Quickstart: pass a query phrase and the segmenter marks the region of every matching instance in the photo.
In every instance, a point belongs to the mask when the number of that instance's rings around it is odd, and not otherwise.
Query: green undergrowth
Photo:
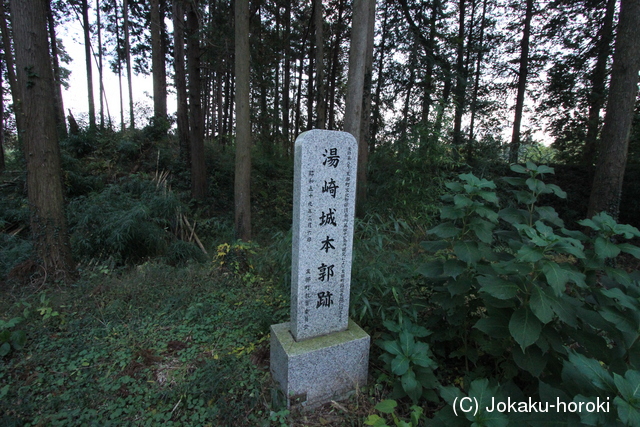
[[[155,263],[147,263],[131,269],[112,271],[107,266],[96,266],[84,272],[81,281],[70,287],[36,291],[26,288],[3,299],[1,305],[2,318],[20,318],[6,327],[24,332],[26,340],[1,360],[0,373],[0,425],[269,425],[272,392],[268,366],[268,325],[285,320],[287,297],[270,283],[248,272],[242,274],[220,267],[215,263],[177,268]]]

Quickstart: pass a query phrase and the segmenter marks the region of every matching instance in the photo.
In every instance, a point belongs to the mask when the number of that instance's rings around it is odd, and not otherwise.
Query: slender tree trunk
[[[207,194],[207,182],[204,147],[203,132],[203,120],[201,100],[201,78],[200,74],[201,70],[200,58],[201,52],[199,34],[200,25],[197,12],[198,4],[198,0],[190,0],[187,9],[187,20],[186,24],[188,49],[187,52],[187,64],[189,79],[189,103],[190,137],[191,171],[192,197],[198,200],[204,200]]]
[[[55,24],[50,2],[47,2],[47,17],[52,63],[54,79],[54,106],[56,125],[58,131],[58,135],[61,139],[67,137],[67,130],[66,126],[63,102],[60,75],[60,67],[58,57],[57,39],[55,29]]]
[[[422,125],[426,127],[429,122],[429,118],[432,102],[433,84],[434,62],[432,55],[427,55],[427,65],[423,85],[424,89],[422,109],[422,115],[421,119]],[[432,5],[432,9],[429,24],[430,29],[426,47],[428,52],[433,52],[437,30],[438,17],[441,15],[440,7],[441,8],[440,0],[435,0]]]
[[[125,56],[127,72],[128,90],[129,98],[130,128],[135,130],[134,104],[133,99],[132,78],[131,63],[130,40],[129,32],[128,5],[128,0],[123,0],[123,24],[124,30],[125,52]]]
[[[0,89],[0,175],[5,170],[6,166],[4,151],[4,134],[5,130],[4,111],[4,91]],[[0,46],[0,88],[4,87],[3,86],[3,79],[4,75],[3,70],[5,62],[3,48],[4,47]]]
[[[154,99],[154,115],[157,119],[166,120],[167,116],[167,96],[166,79],[165,56],[162,40],[162,29],[164,26],[164,16],[161,12],[160,4],[159,0],[150,0],[150,25],[152,52],[153,95]]]
[[[324,41],[323,37],[324,15],[322,0],[314,0],[315,41],[316,55],[315,61],[316,63],[316,128],[321,129],[325,129],[326,119],[325,87],[324,64]]]
[[[310,38],[309,43],[309,59],[307,79],[307,123],[306,128],[307,130],[312,129],[313,125],[313,110],[314,88],[314,83],[313,85],[314,77],[314,49],[313,42]]]
[[[123,88],[122,85],[122,58],[120,52],[121,52],[120,35],[119,17],[118,10],[118,0],[114,0],[114,10],[116,31],[117,47],[117,61],[118,75],[120,110],[121,128],[121,132],[125,131],[124,112]]]
[[[85,55],[87,79],[88,100],[89,116],[89,125],[90,129],[94,130],[96,126],[95,113],[95,109],[93,87],[92,58],[91,49],[90,28],[88,12],[88,4],[87,0],[82,0],[82,8],[83,26],[85,50]]]
[[[453,137],[454,155],[457,158],[459,154],[458,151],[462,142],[462,133],[461,129],[466,89],[466,77],[464,69],[464,44],[465,22],[465,9],[466,5],[465,0],[459,0],[458,34],[456,39],[457,49],[456,72],[456,86],[454,91],[455,95],[454,106],[455,104]]]
[[[514,121],[512,136],[510,147],[509,159],[510,163],[517,163],[520,146],[520,132],[526,87],[528,74],[529,56],[529,48],[531,28],[531,23],[534,7],[534,0],[526,0],[526,8],[523,34],[521,44],[521,54],[519,63],[518,82],[516,103]]]
[[[291,1],[285,1],[285,7],[284,24],[285,28],[284,45],[284,55],[285,59],[284,64],[284,83],[282,99],[282,109],[283,113],[282,118],[283,138],[285,146],[285,152],[290,155],[294,154],[290,150],[290,97],[291,75],[291,49],[290,45],[291,27]]]
[[[370,152],[373,153],[377,143],[378,132],[383,128],[383,124],[381,112],[382,108],[381,103],[381,96],[384,79],[384,73],[383,75],[386,44],[388,36],[388,18],[389,6],[387,3],[385,6],[382,26],[380,47],[379,47],[377,71],[377,77],[375,93],[373,101],[373,106],[371,116],[371,131]]]
[[[640,69],[640,53],[637,48],[640,44],[640,0],[622,0],[614,53],[611,80],[605,117],[595,175],[587,214],[589,218],[602,211],[609,213],[614,219],[618,219],[623,180],[626,164],[630,131],[633,119],[634,107],[638,94],[638,73]]]
[[[176,90],[177,104],[177,109],[176,116],[178,137],[181,156],[188,166],[190,165],[189,144],[189,126],[185,63],[184,22],[184,12],[182,0],[174,0],[173,5],[174,49],[174,82]]]
[[[351,133],[358,142],[358,179],[356,195],[357,212],[362,212],[362,206],[366,192],[366,182],[367,160],[365,152],[368,151],[366,141],[363,141],[362,132],[363,96],[367,57],[367,48],[374,46],[369,41],[369,37],[373,35],[371,28],[371,21],[375,15],[375,0],[354,0],[353,11],[353,20],[349,58],[349,66],[344,124],[345,131]]]
[[[359,200],[358,205],[359,210],[358,214],[361,218],[365,215],[364,206],[367,199],[368,171],[368,162],[371,145],[371,106],[372,102],[371,95],[373,60],[374,39],[375,29],[375,0],[369,5],[367,27],[367,36],[365,56],[362,118],[359,145],[356,198]]]
[[[301,54],[299,62],[298,74],[298,83],[296,103],[295,116],[295,135],[298,135],[300,131],[301,119],[301,109],[302,87],[302,78],[304,66],[303,59],[303,54]]]
[[[607,64],[609,56],[611,52],[611,46],[613,39],[613,25],[616,0],[607,0],[605,16],[599,33],[599,37],[596,43],[597,55],[596,63],[591,78],[591,92],[588,99],[589,107],[588,114],[587,131],[582,162],[586,165],[591,165],[595,162],[597,140],[600,121],[600,113],[605,101],[605,87],[607,75]]]
[[[406,92],[403,104],[402,115],[400,123],[400,134],[398,143],[402,148],[406,147],[407,141],[407,135],[409,124],[409,112],[412,102],[413,89],[415,85],[415,73],[417,65],[417,43],[414,43],[411,51],[409,55],[408,68],[409,66],[409,75],[408,80],[406,83]]]
[[[236,149],[234,195],[236,236],[243,241],[249,241],[251,237],[251,215],[250,192],[251,168],[251,135],[250,112],[250,60],[249,37],[249,0],[235,0],[235,64],[236,86],[235,98],[236,110]]]
[[[328,129],[336,129],[335,116],[335,99],[339,62],[340,45],[342,38],[345,2],[344,0],[340,0],[338,4],[338,18],[335,27],[336,27],[336,31],[332,49],[331,71],[330,71],[327,95],[328,115]]]
[[[13,53],[13,50],[11,46],[11,41],[13,38],[10,33],[7,23],[6,14],[4,7],[4,1],[0,1],[0,30],[2,34],[2,40],[4,52],[4,62],[6,66],[7,74],[13,102],[13,107],[16,123],[16,127],[18,138],[21,138],[24,131],[23,117],[20,113],[22,97],[20,93],[20,88],[17,82]]]
[[[434,144],[438,144],[441,136],[442,130],[442,126],[444,115],[449,98],[450,97],[452,84],[451,79],[451,74],[447,72],[444,76],[445,80],[444,82],[442,95],[439,104],[437,108],[436,119],[434,123],[433,138]]]
[[[47,37],[46,6],[41,0],[22,0],[18,3],[14,0],[11,9],[11,14],[14,32],[17,77],[23,96],[22,111],[25,127],[23,136],[25,157],[27,168],[27,188],[31,217],[31,229],[37,255],[48,278],[70,280],[75,268],[72,259],[64,211],[63,190],[62,184],[60,154],[56,129],[54,104],[42,100],[52,99],[54,93],[52,69]]]
[[[479,92],[481,71],[482,63],[484,55],[484,32],[486,24],[486,12],[487,0],[483,0],[483,6],[482,15],[480,23],[480,31],[478,45],[478,53],[475,70],[474,83],[470,108],[471,113],[469,129],[469,142],[473,144],[475,137],[475,123],[477,108],[477,101]]]
[[[100,1],[96,0],[96,13],[97,23],[98,45],[98,62],[99,84],[100,113],[100,129],[103,130],[105,126],[104,119],[104,102],[105,94],[104,90],[103,67],[103,55],[101,23],[100,5]]]

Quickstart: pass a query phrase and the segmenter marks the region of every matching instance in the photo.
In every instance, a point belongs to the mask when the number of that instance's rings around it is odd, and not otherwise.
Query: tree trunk
[[[371,95],[373,60],[374,39],[375,21],[375,0],[370,3],[368,12],[369,14],[367,24],[367,42],[365,56],[362,119],[359,146],[356,197],[358,201],[359,212],[356,213],[362,218],[365,214],[364,208],[367,198],[368,168],[368,162],[371,145],[371,106],[372,102]]]
[[[284,50],[285,61],[284,66],[284,83],[282,99],[282,122],[283,136],[285,152],[290,155],[294,155],[290,150],[290,97],[291,75],[291,49],[290,45],[291,27],[291,2],[286,0],[285,5],[284,27],[285,25]]]
[[[519,64],[517,93],[514,122],[510,147],[509,160],[510,163],[517,163],[520,146],[520,132],[526,87],[528,74],[529,54],[529,48],[531,28],[531,22],[533,14],[534,4],[534,0],[526,0],[526,8],[523,34],[521,42],[521,52]]]
[[[190,0],[187,9],[187,20],[186,24],[187,36],[187,64],[189,79],[189,101],[190,141],[192,198],[199,200],[204,200],[207,194],[207,182],[204,147],[203,132],[203,119],[201,101],[201,92],[200,59],[201,53],[199,37],[199,25],[197,10],[198,4],[198,0]]]
[[[190,165],[189,144],[189,125],[187,95],[186,82],[185,62],[184,31],[184,12],[182,0],[174,0],[173,5],[174,49],[174,70],[175,74],[174,81],[177,99],[177,110],[176,115],[177,127],[180,151],[181,155],[188,165]]]
[[[343,23],[343,14],[345,6],[345,0],[340,0],[338,7],[338,18],[336,24],[336,32],[333,44],[332,51],[331,69],[329,79],[327,95],[328,113],[329,114],[328,121],[328,128],[332,130],[336,128],[335,119],[335,97],[337,82],[340,48],[340,44],[342,39]]]
[[[97,23],[98,45],[98,62],[99,84],[100,113],[100,129],[103,130],[104,128],[104,101],[105,97],[103,73],[103,54],[102,37],[102,33],[100,9],[100,1],[96,0],[96,15]]]
[[[118,0],[114,0],[114,11],[116,32],[117,46],[117,61],[118,74],[119,96],[120,111],[121,127],[121,132],[125,131],[124,114],[124,103],[123,99],[122,76],[122,63],[120,37],[120,32],[118,8]]]
[[[383,75],[385,53],[387,37],[389,36],[388,31],[388,18],[389,6],[388,2],[385,6],[381,35],[381,39],[378,56],[377,77],[375,93],[373,101],[373,106],[371,116],[371,133],[370,152],[373,153],[377,142],[378,133],[383,127],[383,123],[381,111],[381,98],[382,88],[384,80]]]
[[[0,175],[4,171],[6,167],[4,151],[4,91],[0,89]],[[4,87],[3,86],[3,66],[5,63],[4,54],[2,46],[0,46],[0,88]]]
[[[5,62],[13,103],[13,108],[15,116],[18,139],[20,138],[24,130],[23,117],[20,113],[22,97],[20,93],[20,88],[17,82],[13,53],[11,42],[12,38],[8,28],[5,10],[4,7],[4,1],[0,1],[0,30],[2,34],[2,38],[4,53],[4,64]]]
[[[622,187],[626,163],[630,130],[633,119],[634,106],[638,92],[638,73],[640,69],[640,53],[637,48],[640,44],[640,0],[622,0],[613,61],[611,80],[603,129],[600,143],[600,147],[587,215],[589,218],[602,211],[609,213],[614,219],[618,218]]]
[[[316,55],[315,59],[316,65],[316,128],[321,129],[325,129],[326,119],[325,88],[324,65],[324,41],[323,37],[324,15],[322,0],[314,0],[315,41]]]
[[[123,24],[124,30],[125,52],[125,57],[127,70],[128,90],[129,98],[130,128],[135,130],[134,105],[133,101],[132,78],[131,63],[130,40],[129,32],[128,5],[128,0],[123,0]]]
[[[249,37],[249,0],[235,0],[235,64],[236,86],[235,96],[236,112],[236,148],[234,194],[236,237],[244,241],[249,241],[251,237],[251,215],[250,192],[251,168],[251,134],[250,111],[250,60]]]
[[[475,136],[475,121],[477,109],[477,102],[480,84],[481,69],[484,53],[484,32],[486,24],[486,12],[487,0],[483,0],[483,6],[482,15],[480,23],[480,32],[478,44],[478,53],[475,71],[474,84],[470,108],[471,112],[469,131],[469,142],[473,143]]]
[[[454,101],[455,108],[454,117],[453,143],[454,149],[454,156],[456,159],[459,155],[459,151],[462,140],[462,133],[461,129],[466,89],[466,77],[464,67],[464,43],[465,21],[465,9],[466,5],[465,0],[459,0],[458,34],[456,40],[457,48],[456,71],[456,83]]]
[[[374,24],[370,22],[375,15],[375,0],[355,0],[353,7],[353,19],[349,57],[349,65],[346,102],[345,108],[344,129],[355,137],[358,142],[358,177],[356,198],[357,212],[362,212],[363,194],[366,194],[366,181],[367,159],[365,151],[367,151],[366,141],[362,140],[362,128],[363,96],[368,47],[372,46],[368,39],[373,33],[370,26]]]
[[[600,121],[600,111],[604,105],[605,95],[605,87],[607,75],[607,64],[611,49],[611,44],[613,40],[613,25],[616,0],[607,0],[605,15],[599,36],[596,43],[597,55],[596,63],[591,78],[591,92],[588,99],[589,107],[588,114],[587,131],[582,161],[586,165],[591,165],[595,162],[597,140]]]
[[[90,31],[90,27],[88,13],[88,4],[87,0],[82,0],[82,6],[83,28],[84,35],[85,57],[87,80],[88,99],[89,117],[89,126],[91,130],[94,130],[96,125],[95,116],[95,109],[93,87],[92,61]]]
[[[74,266],[71,254],[64,211],[63,191],[61,173],[60,153],[56,129],[54,105],[50,102],[42,102],[52,98],[54,93],[53,76],[47,38],[46,4],[39,0],[22,0],[18,3],[14,0],[11,9],[11,14],[14,32],[17,78],[23,95],[22,106],[25,127],[23,135],[25,157],[27,170],[27,186],[29,203],[31,214],[31,231],[35,245],[36,253],[48,278],[69,280],[73,277]]]
[[[47,2],[47,18],[52,62],[54,81],[54,106],[56,126],[60,138],[65,138],[67,135],[67,131],[64,110],[60,77],[60,68],[58,56],[57,39],[55,29],[55,24],[50,2]]]
[[[167,120],[167,98],[166,79],[165,56],[162,41],[162,29],[164,25],[164,14],[161,13],[159,0],[150,0],[150,29],[151,35],[152,57],[153,90],[154,104],[154,115],[156,119]]]

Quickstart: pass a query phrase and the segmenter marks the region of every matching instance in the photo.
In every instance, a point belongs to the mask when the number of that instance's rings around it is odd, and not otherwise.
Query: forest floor
[[[341,402],[332,402],[307,413],[287,411],[269,373],[269,324],[286,321],[289,312],[288,291],[250,270],[240,273],[217,263],[205,265],[195,264],[180,268],[150,262],[136,267],[113,270],[103,264],[85,267],[80,279],[71,286],[39,281],[20,286],[5,286],[0,306],[4,318],[17,320],[17,324],[7,330],[24,332],[26,340],[22,349],[10,351],[0,366],[0,426],[86,425],[301,426],[360,426],[381,397],[381,390],[375,387],[365,388],[356,396]]]

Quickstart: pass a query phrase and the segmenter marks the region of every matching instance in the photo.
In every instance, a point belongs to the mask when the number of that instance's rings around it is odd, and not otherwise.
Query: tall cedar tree
[[[3,60],[6,67],[7,75],[13,101],[13,109],[15,113],[17,135],[20,137],[24,129],[23,116],[18,113],[20,109],[20,100],[22,98],[19,92],[19,88],[17,81],[13,56],[13,51],[11,43],[11,35],[7,21],[7,18],[4,6],[4,1],[0,1],[0,30],[2,34],[2,43],[5,54]]]
[[[4,101],[3,80],[4,58],[3,49],[0,45],[0,174],[5,170],[6,164],[5,166],[4,143]]]
[[[251,171],[251,134],[250,111],[250,60],[249,37],[249,0],[235,0],[235,65],[236,87],[235,95],[236,113],[236,149],[234,195],[236,236],[240,239],[247,241],[251,239],[250,185]]]
[[[189,151],[189,124],[187,94],[186,82],[185,59],[184,20],[184,9],[182,1],[176,0],[173,3],[173,8],[172,12],[173,16],[174,40],[174,84],[176,89],[177,103],[177,109],[176,116],[179,144],[181,157],[187,162],[190,162]]]
[[[89,117],[89,123],[90,129],[94,130],[96,125],[95,114],[95,109],[93,89],[92,57],[91,48],[90,26],[88,12],[88,0],[82,0],[81,6],[82,8],[83,30],[84,36],[85,58],[85,62],[87,78],[87,82]]]
[[[154,97],[154,115],[156,118],[166,120],[167,114],[167,98],[165,57],[162,40],[164,20],[164,14],[160,6],[160,0],[151,0],[150,5],[150,25],[152,52],[153,95]]]
[[[18,85],[23,96],[22,103],[22,111],[25,127],[23,136],[27,173],[27,183],[28,197],[31,214],[31,230],[35,244],[36,253],[48,277],[68,280],[72,277],[74,266],[71,255],[64,211],[60,156],[56,127],[54,105],[50,102],[42,102],[53,98],[54,84],[47,34],[46,6],[47,0],[13,0],[11,6]]]
[[[189,78],[189,111],[191,174],[191,180],[192,198],[199,200],[204,200],[207,194],[207,180],[204,150],[204,130],[201,100],[201,66],[200,61],[201,53],[199,33],[200,25],[198,14],[198,0],[189,0],[187,7],[186,33],[188,47],[187,54],[187,66]]]
[[[357,211],[360,215],[366,195],[366,184],[367,158],[368,146],[362,135],[363,95],[364,91],[365,73],[367,58],[366,50],[374,44],[368,42],[368,38],[374,34],[370,29],[370,22],[375,15],[375,0],[354,0],[353,9],[353,25],[351,35],[351,42],[349,54],[349,64],[344,123],[344,129],[355,137],[358,142],[358,174],[356,195]]]
[[[514,121],[509,156],[510,163],[517,163],[518,159],[518,154],[520,147],[520,131],[524,106],[524,100],[528,74],[529,62],[529,47],[531,31],[531,22],[534,11],[534,0],[526,0],[526,8],[523,33],[521,44],[518,78],[517,92]]]
[[[626,164],[630,131],[633,119],[634,107],[638,92],[638,73],[640,69],[640,15],[640,0],[622,0],[613,61],[611,80],[603,129],[600,144],[600,154],[598,158],[589,204],[588,213],[589,218],[604,210],[616,219],[618,218],[623,181]]]

